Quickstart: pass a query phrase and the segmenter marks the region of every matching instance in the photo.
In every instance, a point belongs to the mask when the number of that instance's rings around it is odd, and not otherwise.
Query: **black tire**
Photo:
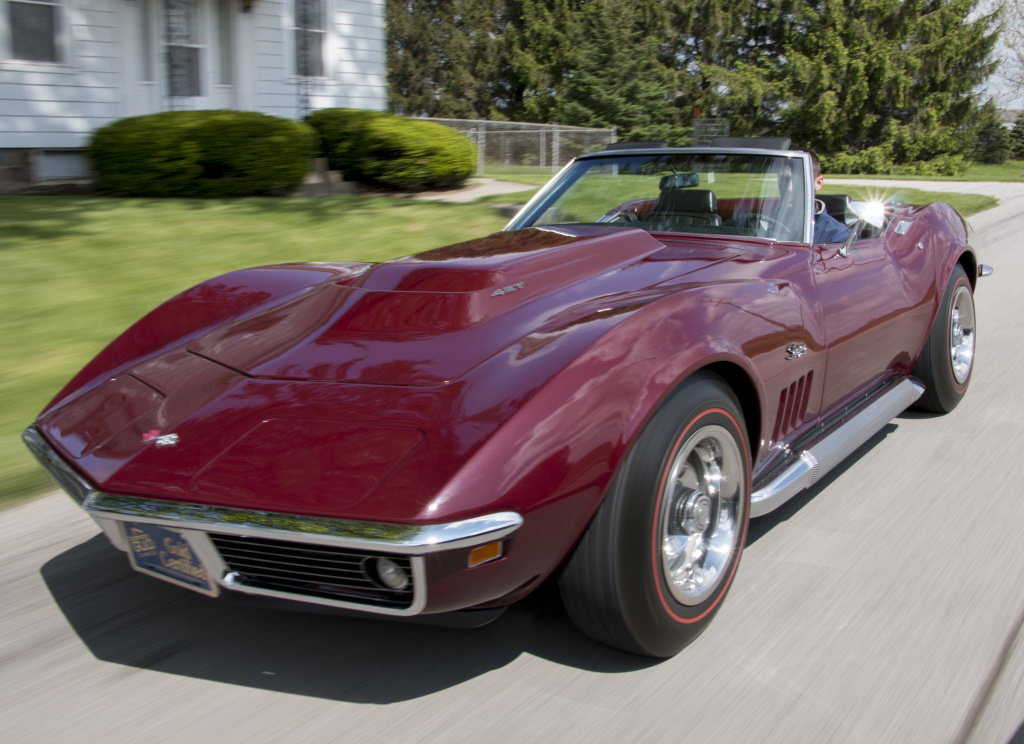
[[[676,654],[709,624],[732,582],[746,537],[750,496],[750,456],[741,409],[733,393],[717,375],[699,374],[687,381],[666,400],[645,427],[619,471],[605,499],[561,575],[560,590],[569,615],[580,630],[597,641],[631,653],[661,658]]]
[[[926,390],[914,407],[920,410],[937,413],[948,413],[958,405],[969,385],[973,367],[976,331],[976,320],[972,287],[963,268],[957,265],[952,272],[944,292],[937,314],[921,355],[916,363],[913,374],[924,383]]]

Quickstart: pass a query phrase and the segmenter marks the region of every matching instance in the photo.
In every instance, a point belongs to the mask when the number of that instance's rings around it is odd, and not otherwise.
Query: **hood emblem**
[[[524,282],[518,282],[513,284],[496,289],[490,296],[494,297],[508,294],[524,288]]]
[[[174,433],[163,435],[157,430],[150,430],[142,435],[142,442],[154,442],[155,446],[160,447],[177,445],[179,441],[179,436]]]

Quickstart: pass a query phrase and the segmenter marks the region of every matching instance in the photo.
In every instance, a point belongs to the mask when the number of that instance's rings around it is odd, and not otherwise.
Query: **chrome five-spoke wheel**
[[[969,285],[958,285],[953,295],[950,317],[950,357],[953,377],[961,386],[969,378],[973,362],[975,342],[975,315],[973,298]]]
[[[663,512],[661,525],[662,563],[666,584],[675,600],[681,604],[691,606],[703,602],[722,582],[736,539],[743,508],[740,501],[744,494],[742,485],[743,459],[735,440],[721,425],[705,426],[692,434],[675,455],[667,476],[665,500],[668,506]]]

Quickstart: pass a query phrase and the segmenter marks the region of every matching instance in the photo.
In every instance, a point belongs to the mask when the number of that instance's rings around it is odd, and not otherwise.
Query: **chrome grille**
[[[257,537],[210,533],[210,537],[230,572],[236,573],[235,582],[249,587],[287,593],[299,598],[306,597],[353,602],[381,608],[405,609],[411,606],[414,598],[413,573],[409,556],[345,549],[332,546],[293,542]],[[402,590],[392,590],[382,587],[371,578],[372,568],[365,564],[380,556],[389,558],[402,568],[410,578],[410,584]]]

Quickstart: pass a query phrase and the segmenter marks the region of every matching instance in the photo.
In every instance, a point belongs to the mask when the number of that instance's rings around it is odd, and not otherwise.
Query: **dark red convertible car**
[[[830,196],[828,208],[849,228],[845,243],[814,244],[815,180],[807,152],[753,147],[617,150],[578,157],[547,185],[501,233],[381,264],[309,263],[254,267],[211,279],[164,303],[113,341],[61,391],[24,435],[30,449],[140,571],[205,594],[472,626],[486,621],[551,577],[557,579],[568,613],[583,632],[613,647],[656,657],[672,656],[708,624],[735,577],[750,518],[765,514],[810,486],[911,404],[940,414],[955,408],[970,383],[975,339],[973,290],[988,268],[979,264],[960,215],[948,205],[909,206],[850,203]]]

